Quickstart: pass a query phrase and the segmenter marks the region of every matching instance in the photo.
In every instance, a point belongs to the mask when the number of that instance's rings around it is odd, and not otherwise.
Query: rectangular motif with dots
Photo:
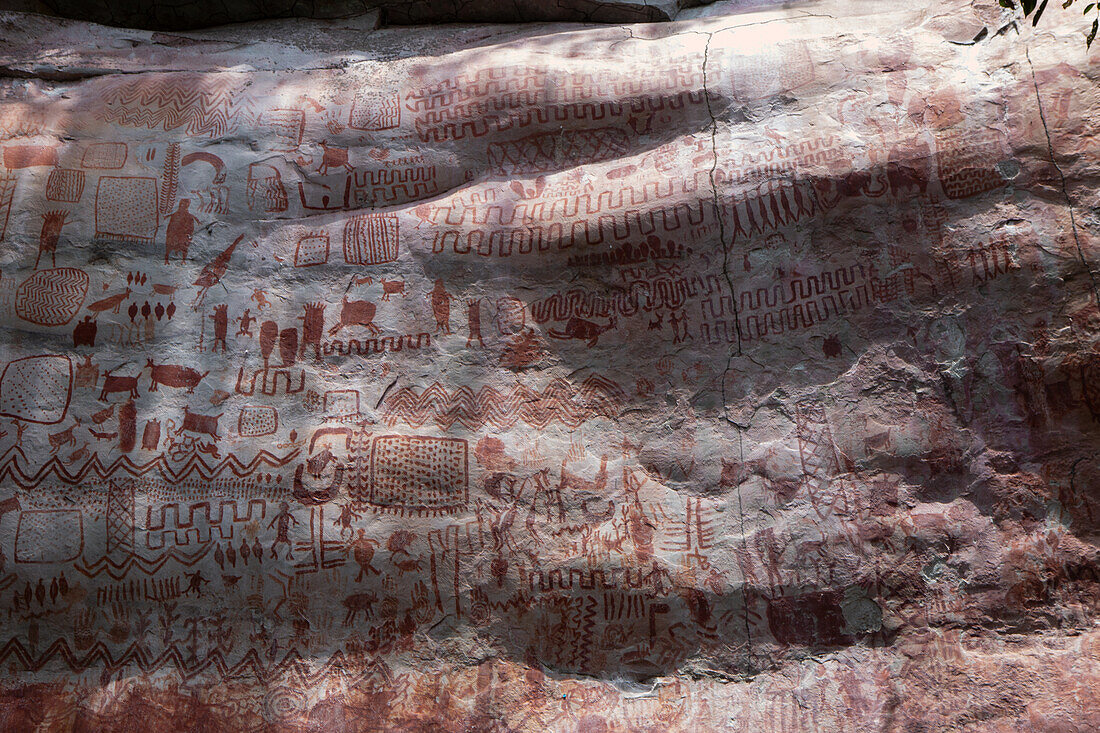
[[[420,514],[447,514],[460,511],[467,505],[468,497],[467,440],[451,438],[398,435],[376,437],[372,445],[370,490],[367,501],[380,511],[406,512]]]

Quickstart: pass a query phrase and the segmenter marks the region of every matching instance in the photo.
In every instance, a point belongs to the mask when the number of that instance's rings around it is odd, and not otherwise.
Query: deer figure
[[[322,161],[317,170],[320,175],[327,175],[330,168],[343,168],[350,173],[353,169],[349,163],[348,152],[348,148],[329,148],[326,141],[321,141],[322,153]]]

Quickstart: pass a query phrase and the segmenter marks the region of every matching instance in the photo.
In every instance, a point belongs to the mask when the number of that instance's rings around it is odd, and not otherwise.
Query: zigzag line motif
[[[398,390],[385,400],[383,420],[390,425],[401,422],[418,427],[431,420],[446,431],[457,422],[473,432],[488,424],[499,429],[507,429],[521,421],[529,426],[541,429],[556,421],[574,429],[594,417],[616,418],[627,396],[616,382],[594,375],[585,379],[578,388],[564,379],[553,379],[541,393],[523,385],[518,385],[504,395],[488,385],[475,392],[467,385],[450,392],[437,381],[417,395],[416,388],[408,387]]]
[[[337,672],[351,684],[377,675],[392,684],[392,674],[383,660],[377,658],[357,675],[350,675],[351,670],[361,665],[349,662],[343,652],[338,650],[313,672],[308,671],[316,664],[316,657],[305,658],[293,648],[278,662],[265,666],[256,649],[251,649],[235,664],[228,663],[220,650],[211,651],[204,657],[188,663],[186,655],[173,645],[153,657],[137,642],[133,642],[116,658],[103,642],[96,642],[83,657],[73,650],[66,639],[58,639],[37,657],[25,647],[18,638],[12,637],[0,650],[0,664],[14,663],[27,672],[39,672],[48,664],[59,661],[65,664],[72,673],[79,673],[91,669],[101,669],[104,675],[111,676],[132,665],[145,674],[172,667],[185,683],[213,669],[221,679],[249,677],[263,684],[275,683],[285,674],[294,675],[293,681],[305,686],[314,685]]]
[[[77,470],[71,472],[56,456],[47,461],[35,473],[27,473],[20,465],[19,458],[27,460],[25,455],[13,447],[0,460],[0,480],[11,480],[22,489],[30,489],[38,486],[47,479],[73,485],[92,479],[105,480],[119,473],[135,477],[143,476],[155,471],[165,482],[176,483],[189,478],[212,480],[229,471],[239,478],[253,474],[262,466],[277,468],[284,467],[298,457],[300,449],[296,448],[284,456],[279,456],[261,449],[254,458],[246,464],[232,454],[216,464],[207,464],[198,454],[191,456],[180,468],[172,469],[164,453],[145,463],[136,463],[124,455],[105,467],[97,453],[93,453]]]
[[[58,326],[68,324],[79,310],[86,297],[89,280],[88,275],[81,270],[74,268],[56,268],[36,272],[22,283],[17,290],[15,306],[17,316],[29,322],[46,326]]]
[[[197,75],[153,74],[134,79],[112,80],[101,95],[101,119],[125,126],[169,130],[185,127],[187,134],[218,138],[236,129],[242,122],[254,120],[252,105],[243,95],[243,84],[232,74],[219,74],[215,77]]]
[[[497,175],[527,174],[554,170],[584,163],[593,163],[612,159],[626,154],[630,143],[624,131],[614,127],[590,130],[577,130],[549,133],[540,133],[512,141],[489,144],[488,151],[490,166]]]
[[[103,574],[117,581],[121,581],[134,569],[147,575],[153,576],[170,561],[175,561],[186,567],[192,567],[206,556],[213,545],[208,542],[205,546],[191,554],[170,550],[164,552],[155,560],[145,558],[135,554],[128,554],[124,561],[117,561],[106,555],[88,565],[82,560],[74,564],[74,570],[89,578],[95,578]]]

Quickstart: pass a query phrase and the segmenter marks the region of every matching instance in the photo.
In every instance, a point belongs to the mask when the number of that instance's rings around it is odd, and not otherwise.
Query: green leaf
[[[1015,10],[1015,5],[1013,0],[999,0],[1000,6],[1008,9]]]
[[[1031,14],[1034,10],[1037,4],[1037,0],[1021,0],[1023,10],[1025,17]]]
[[[1095,8],[1096,3],[1088,3],[1090,4],[1086,5],[1083,11],[1083,14],[1088,14],[1090,10],[1092,10],[1094,6]]]
[[[1092,43],[1095,38],[1097,33],[1098,27],[1100,27],[1100,20],[1094,20],[1092,25],[1091,30],[1087,37],[1086,44],[1087,42],[1087,48],[1090,48]]]
[[[1074,0],[1065,0],[1062,5],[1062,9],[1067,9],[1073,4]]]
[[[1048,3],[1048,0],[1042,0],[1035,15],[1033,19],[1033,26],[1036,26],[1040,19]]]

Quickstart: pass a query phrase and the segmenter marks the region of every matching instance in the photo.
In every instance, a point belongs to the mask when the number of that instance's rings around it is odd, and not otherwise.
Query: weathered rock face
[[[1100,525],[1100,316],[1096,270],[1096,68],[1073,24],[1019,36],[996,3],[836,3],[748,12],[720,3],[677,23],[613,27],[460,27],[370,31],[371,23],[292,21],[173,36],[10,14],[4,17],[0,192],[0,669],[0,726],[7,730],[769,730],[1093,730],[1100,727],[1097,536]]]

